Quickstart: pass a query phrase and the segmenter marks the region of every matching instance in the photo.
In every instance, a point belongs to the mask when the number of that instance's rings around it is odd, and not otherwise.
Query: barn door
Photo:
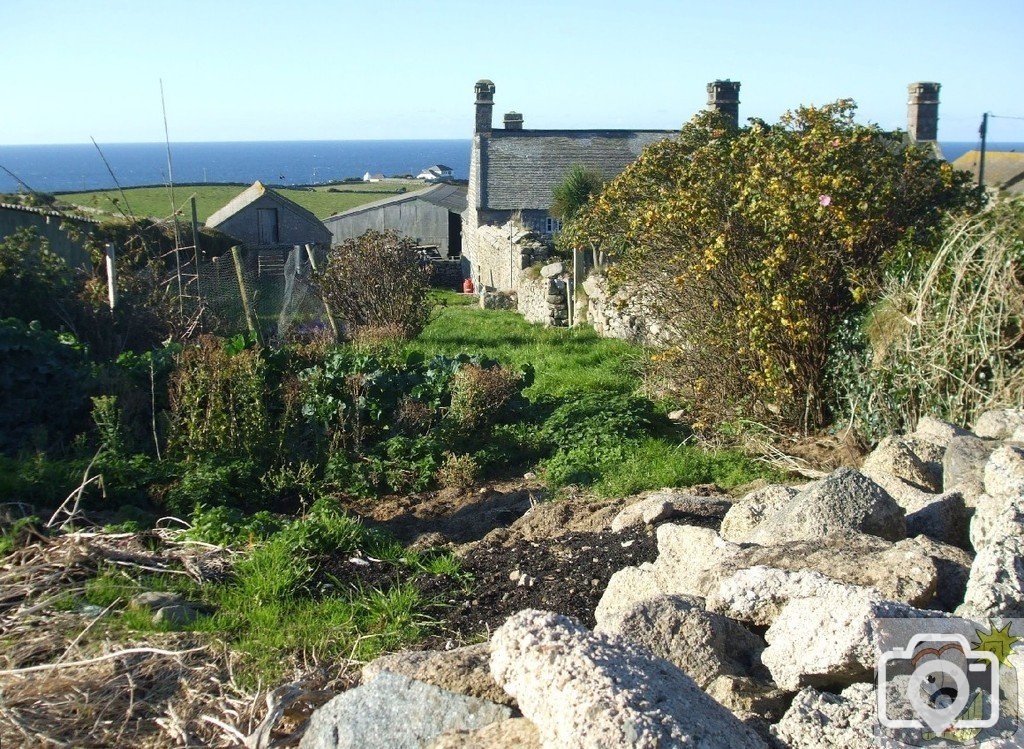
[[[274,244],[279,242],[278,221],[278,213],[276,208],[270,208],[264,209],[257,209],[258,240],[260,244]]]

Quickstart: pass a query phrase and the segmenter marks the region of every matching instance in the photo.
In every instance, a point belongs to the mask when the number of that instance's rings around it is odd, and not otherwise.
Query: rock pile
[[[513,615],[484,643],[454,650],[393,654],[366,666],[362,685],[337,697],[314,714],[301,747],[365,746],[463,748],[701,747],[705,749],[868,747],[876,743],[876,699],[873,680],[880,648],[880,619],[966,617],[976,621],[1024,615],[1024,443],[1024,409],[989,413],[978,420],[976,434],[933,419],[922,419],[915,433],[883,440],[859,470],[844,468],[803,487],[768,486],[734,502],[675,493],[647,496],[610,521],[615,531],[657,522],[657,560],[615,572],[596,607],[594,631],[561,614],[528,609]]]

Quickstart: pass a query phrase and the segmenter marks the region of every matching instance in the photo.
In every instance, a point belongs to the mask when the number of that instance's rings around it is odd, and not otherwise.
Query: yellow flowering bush
[[[652,365],[692,406],[695,418],[713,423],[740,413],[792,426],[817,427],[828,417],[822,385],[830,332],[838,319],[876,287],[882,267],[934,247],[941,232],[943,211],[975,209],[981,196],[967,184],[968,178],[935,159],[930,148],[903,144],[902,138],[854,122],[855,104],[845,99],[819,108],[805,107],[785,114],[774,127],[755,120],[748,129],[732,130],[718,114],[702,113],[684,127],[678,137],[649,147],[637,161],[607,185],[565,229],[565,240],[580,248],[598,249],[613,260],[609,273],[612,283],[636,286],[666,325],[671,340]]]

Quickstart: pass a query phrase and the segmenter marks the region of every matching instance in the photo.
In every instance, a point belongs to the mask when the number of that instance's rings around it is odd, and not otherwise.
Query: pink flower
[[[840,144],[840,138],[836,138],[831,141],[832,148],[833,147],[838,147]]]
[[[819,195],[819,204],[824,207],[830,206],[831,202],[831,196],[825,194]]]

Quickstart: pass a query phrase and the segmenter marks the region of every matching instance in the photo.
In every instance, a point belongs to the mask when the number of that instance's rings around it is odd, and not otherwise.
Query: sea
[[[171,150],[174,183],[182,184],[217,183],[251,183],[257,179],[272,185],[306,185],[330,183],[361,176],[367,172],[389,176],[415,175],[433,164],[449,165],[457,178],[468,179],[470,139],[448,140],[368,140],[172,143]],[[0,146],[0,192],[16,192],[21,182],[38,192],[67,192],[115,188],[113,173],[122,187],[168,184],[167,145],[160,143],[100,144],[99,150],[91,143],[84,144]],[[977,146],[978,142],[941,142],[942,151],[949,162]],[[1024,151],[1024,143],[989,143],[989,149]]]
[[[456,178],[468,179],[471,140],[371,140],[171,143],[171,161],[174,183],[250,183],[259,180],[271,185],[306,185],[336,182],[370,173],[389,176],[416,175],[431,165],[441,164],[451,167]],[[101,144],[98,149],[91,144],[0,146],[0,192],[18,191],[19,183],[8,171],[36,192],[64,192],[107,189],[116,187],[111,171],[122,187],[168,184],[168,163],[166,145],[161,143]]]

